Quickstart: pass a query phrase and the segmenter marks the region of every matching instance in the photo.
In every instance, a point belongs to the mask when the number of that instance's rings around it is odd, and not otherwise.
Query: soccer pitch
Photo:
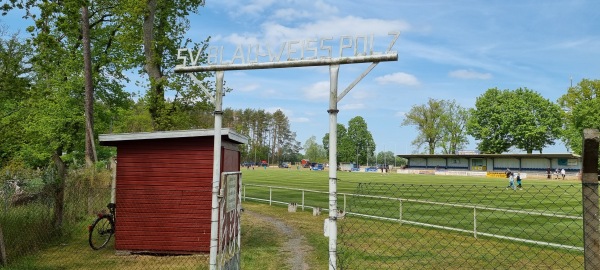
[[[508,179],[465,176],[412,175],[392,173],[378,173],[338,172],[338,209],[363,216],[400,221],[432,228],[447,229],[482,236],[492,236],[503,239],[511,239],[528,243],[540,243],[547,246],[578,250],[583,248],[582,229],[581,183],[577,181],[530,179],[523,179],[523,189],[507,189]],[[258,169],[243,170],[244,196],[282,203],[294,202],[301,206],[328,208],[328,193],[329,183],[327,171],[316,171],[272,168]]]
[[[581,182],[569,180],[523,179],[523,189],[507,189],[508,179],[501,178],[397,174],[393,172],[387,173],[338,172],[337,191],[338,209],[347,211],[345,219],[338,221],[338,246],[340,262],[348,269],[395,269],[404,268],[427,269],[443,268],[450,269],[507,269],[511,268],[530,269],[550,268],[565,269],[581,269],[583,261],[583,231]],[[257,198],[264,203],[281,206],[293,202],[298,204],[298,211],[312,211],[312,207],[328,208],[328,171],[267,168],[246,169],[242,168],[243,192],[247,199]]]

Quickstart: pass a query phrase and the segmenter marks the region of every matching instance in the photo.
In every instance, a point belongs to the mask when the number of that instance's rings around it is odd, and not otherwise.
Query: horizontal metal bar
[[[305,60],[299,60],[275,62],[265,62],[242,64],[227,64],[198,66],[176,66],[174,70],[176,73],[197,72],[217,71],[234,70],[264,69],[279,68],[301,67],[312,66],[324,66],[331,65],[350,64],[374,62],[394,61],[398,61],[398,52],[393,53],[359,56],[332,58],[325,58]]]
[[[467,204],[447,203],[431,201],[412,199],[408,199],[402,198],[381,196],[357,194],[345,193],[338,193],[338,195],[345,195],[355,197],[382,199],[400,201],[418,203],[436,205],[464,208],[482,210],[498,211],[508,213],[515,213],[550,217],[570,219],[578,220],[582,220],[584,218],[581,216],[576,216],[570,215],[563,213],[553,213],[541,212],[534,210],[517,210],[501,208],[496,208],[485,206]],[[312,190],[283,187],[262,185],[248,184],[244,184],[245,186],[254,187],[264,187],[268,188],[285,190],[302,191],[315,193],[319,194],[328,194],[328,192]]]

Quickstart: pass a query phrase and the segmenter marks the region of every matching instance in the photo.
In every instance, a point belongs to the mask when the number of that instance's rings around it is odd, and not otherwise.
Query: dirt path
[[[260,219],[273,224],[277,231],[285,237],[281,252],[285,253],[287,258],[286,262],[290,270],[306,270],[311,269],[305,261],[307,252],[312,251],[312,247],[307,244],[304,236],[294,228],[288,225],[284,221],[258,213],[246,210],[243,215],[249,215],[255,218]]]

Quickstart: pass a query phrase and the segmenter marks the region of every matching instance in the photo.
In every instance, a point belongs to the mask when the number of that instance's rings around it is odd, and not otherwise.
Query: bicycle
[[[95,220],[92,224],[88,226],[89,236],[89,244],[92,249],[97,250],[104,248],[110,240],[115,232],[115,212],[116,204],[112,203],[108,203],[107,207],[111,213],[100,212]]]

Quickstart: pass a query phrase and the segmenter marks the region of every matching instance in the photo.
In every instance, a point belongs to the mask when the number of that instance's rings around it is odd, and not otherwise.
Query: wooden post
[[[583,220],[584,224],[583,228],[584,238],[584,267],[586,270],[593,269],[600,269],[600,236],[599,227],[600,223],[599,218],[598,173],[599,132],[597,129],[584,129],[583,148],[582,179],[583,213]]]
[[[6,250],[4,240],[1,224],[0,227],[0,266],[6,266],[7,262],[6,254]]]

